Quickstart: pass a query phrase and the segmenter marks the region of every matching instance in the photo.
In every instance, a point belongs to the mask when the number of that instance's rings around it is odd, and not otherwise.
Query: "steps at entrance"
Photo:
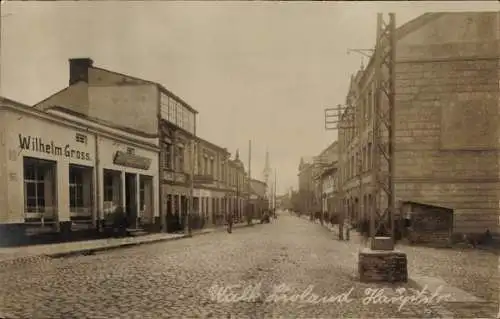
[[[143,236],[149,234],[148,232],[141,228],[128,228],[127,231],[129,235],[134,237],[139,236]]]

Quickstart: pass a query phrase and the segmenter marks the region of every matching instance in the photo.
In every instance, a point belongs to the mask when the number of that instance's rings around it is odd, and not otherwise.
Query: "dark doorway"
[[[137,184],[136,180],[137,176],[136,174],[126,173],[125,176],[125,202],[126,208],[125,210],[128,222],[129,228],[137,228],[137,194],[136,187],[137,189]]]

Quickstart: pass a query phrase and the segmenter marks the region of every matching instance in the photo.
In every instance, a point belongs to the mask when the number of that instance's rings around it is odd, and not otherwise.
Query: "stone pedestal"
[[[366,248],[359,252],[358,261],[358,270],[360,281],[365,282],[389,282],[393,283],[400,282],[407,282],[408,278],[407,261],[406,253],[394,250],[390,251],[386,250],[373,250]]]
[[[370,246],[372,250],[376,250],[392,251],[394,248],[394,240],[390,237],[375,237],[371,239],[371,244]]]

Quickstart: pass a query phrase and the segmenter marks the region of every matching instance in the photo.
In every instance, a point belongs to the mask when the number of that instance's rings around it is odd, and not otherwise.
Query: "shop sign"
[[[163,171],[163,179],[168,182],[186,183],[186,181],[187,179],[185,174],[180,172],[167,171]]]
[[[186,175],[183,173],[176,172],[175,174],[175,178],[176,182],[182,183],[186,183]]]
[[[198,184],[209,184],[213,183],[214,179],[212,175],[195,175],[193,181]]]
[[[114,162],[114,164],[128,167],[146,170],[148,170],[150,167],[152,160],[149,158],[144,157],[133,154],[131,154],[121,151],[117,151],[115,154],[113,162]]]
[[[173,172],[165,171],[164,172],[164,177],[163,175],[164,180],[168,181],[172,181],[172,183],[175,179],[175,176]]]
[[[76,149],[72,147],[68,144],[64,145],[55,144],[53,140],[49,142],[45,141],[41,137],[33,136],[25,136],[19,133],[19,145],[20,149],[25,150],[63,157],[91,161],[90,153],[80,150]]]

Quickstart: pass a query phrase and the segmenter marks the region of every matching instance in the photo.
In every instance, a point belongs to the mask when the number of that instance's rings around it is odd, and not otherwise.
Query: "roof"
[[[267,186],[267,184],[263,181],[262,181],[255,179],[251,179],[251,182],[254,182],[262,184]]]
[[[444,209],[450,211],[454,211],[452,208],[441,206],[436,205],[428,203],[419,202],[413,201],[400,201],[400,203],[401,205],[406,204],[410,204],[422,206],[429,208],[435,208]]]
[[[90,67],[90,68],[110,73],[121,76],[126,77],[132,80],[144,82],[146,84],[150,84],[158,86],[161,91],[182,103],[185,106],[193,112],[197,114],[199,113],[198,111],[194,109],[191,105],[181,98],[173,93],[161,84],[160,83],[151,81],[136,77],[126,74],[115,71],[113,71],[99,67],[93,66]]]
[[[301,157],[301,159],[302,160],[304,164],[312,164],[314,161],[314,156],[305,156]]]
[[[426,13],[415,18],[411,20],[396,28],[395,32],[395,36],[396,42],[411,33],[419,29],[425,25],[441,17],[446,13],[442,12]],[[355,76],[351,80],[355,82],[361,82],[365,79],[368,73],[363,71],[367,70],[372,67],[375,62],[375,54],[372,54],[366,67],[362,70],[358,70]],[[352,82],[348,89],[347,97],[350,95],[353,89]],[[345,109],[342,116],[348,111]]]
[[[335,172],[338,169],[336,165],[332,165],[332,166],[326,168],[319,174],[321,178],[322,177],[323,177],[330,174]]]
[[[196,136],[196,139],[202,142],[207,144],[212,147],[224,152],[227,154],[231,154],[230,153],[227,149],[228,148],[224,148],[206,140],[200,137]]]
[[[442,12],[438,13],[426,13],[415,18],[411,20],[396,28],[395,33],[395,40],[397,41],[401,39],[411,33],[419,29],[425,25],[443,16],[445,13]],[[375,54],[372,54],[366,67],[365,70],[372,66],[375,60]],[[363,72],[359,81],[363,80],[366,75],[366,72]]]

